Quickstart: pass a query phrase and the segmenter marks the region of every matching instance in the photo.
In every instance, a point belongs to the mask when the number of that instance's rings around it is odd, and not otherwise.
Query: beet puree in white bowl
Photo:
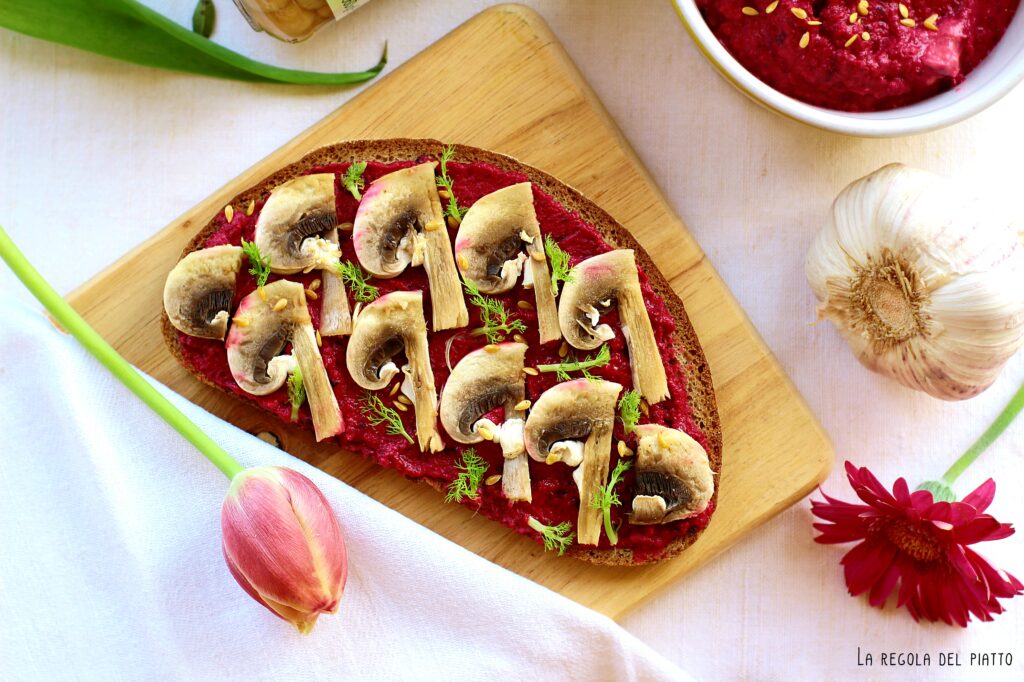
[[[1024,13],[1019,10],[1019,0],[939,0],[891,2],[884,0],[815,2],[803,0],[674,0],[678,13],[700,49],[727,80],[757,102],[788,117],[831,131],[866,137],[892,137],[934,130],[963,120],[993,104],[1024,78]]]

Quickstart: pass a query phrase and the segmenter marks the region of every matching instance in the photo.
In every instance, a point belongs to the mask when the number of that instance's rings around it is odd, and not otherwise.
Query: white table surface
[[[802,275],[803,254],[835,195],[845,184],[885,163],[897,160],[990,185],[995,196],[1014,200],[1022,182],[1024,87],[969,122],[933,134],[896,140],[866,141],[819,132],[761,110],[731,89],[695,49],[668,2],[657,0],[528,1],[546,18],[752,319],[834,441],[839,456],[871,467],[887,484],[902,474],[913,484],[940,473],[976,437],[1024,379],[1024,357],[1016,357],[990,391],[966,403],[946,405],[863,371],[828,324],[814,325],[814,302]],[[360,91],[243,84],[162,72],[109,60],[8,33],[0,35],[0,221],[59,290],[70,291],[219,186]],[[700,679],[1023,679],[1024,597],[1008,601],[1009,613],[966,629],[916,624],[903,611],[880,611],[846,595],[838,561],[845,549],[813,544],[809,505],[805,500],[774,519],[713,563],[668,589],[625,618],[622,625]],[[391,70],[490,3],[485,0],[377,0],[303,45],[289,46],[252,32],[227,0],[220,0],[216,40],[261,60],[308,69],[362,69],[376,61],[383,39],[390,40]],[[961,479],[961,494],[993,475],[1000,486],[991,512],[1003,521],[1024,523],[1024,429],[1022,419]],[[998,565],[1024,578],[1024,535],[980,547]],[[930,653],[933,667],[883,668],[877,664],[880,652]],[[970,653],[1011,652],[1016,660],[1011,668],[970,668]],[[194,0],[148,0],[148,4],[187,24]],[[843,498],[851,498],[838,466],[824,487]],[[4,269],[0,282],[5,295],[29,297]],[[938,653],[959,651],[963,668],[937,667]],[[875,667],[858,667],[858,648],[874,655]]]

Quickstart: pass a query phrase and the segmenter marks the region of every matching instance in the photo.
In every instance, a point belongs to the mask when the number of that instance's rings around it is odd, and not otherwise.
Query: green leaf
[[[199,0],[195,8],[192,18],[192,27],[194,32],[204,37],[209,38],[213,31],[216,17],[215,10],[212,0]]]
[[[350,73],[317,73],[281,68],[255,61],[221,46],[133,0],[0,0],[0,26],[26,35],[142,65],[215,77],[248,81],[314,85],[341,85],[363,82],[376,76],[385,66],[387,59],[387,45],[378,64],[366,71]]]

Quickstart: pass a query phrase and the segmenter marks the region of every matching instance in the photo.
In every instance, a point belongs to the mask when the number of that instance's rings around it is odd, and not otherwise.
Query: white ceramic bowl
[[[981,111],[1000,99],[1024,78],[1024,5],[1017,13],[1004,36],[987,58],[958,86],[952,90],[915,104],[883,112],[855,113],[826,109],[805,103],[780,93],[746,70],[721,44],[707,25],[697,7],[695,0],[673,0],[679,15],[698,47],[726,79],[755,101],[783,115],[823,129],[860,137],[893,137],[930,131],[959,122]]]

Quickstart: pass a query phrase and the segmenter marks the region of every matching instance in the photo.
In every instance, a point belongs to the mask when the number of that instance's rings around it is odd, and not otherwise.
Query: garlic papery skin
[[[1024,344],[1024,253],[1017,225],[991,202],[966,196],[962,188],[929,172],[894,163],[850,184],[834,202],[831,219],[812,244],[806,259],[806,277],[819,302],[818,317],[830,319],[864,366],[938,398],[955,401],[975,396],[992,384],[1007,361]]]

